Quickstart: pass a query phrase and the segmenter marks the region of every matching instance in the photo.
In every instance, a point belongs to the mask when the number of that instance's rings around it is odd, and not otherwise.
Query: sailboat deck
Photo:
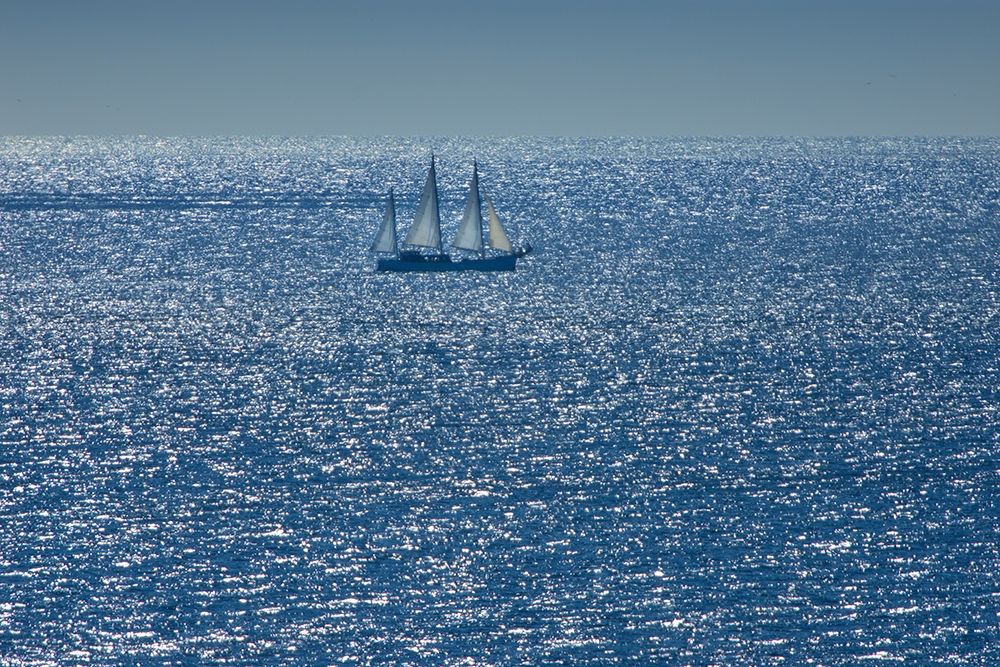
[[[376,265],[376,271],[409,272],[438,272],[467,271],[471,270],[492,272],[501,271],[514,271],[516,267],[516,258],[513,254],[494,257],[452,260],[448,255],[417,255],[403,256],[396,258],[378,258]]]

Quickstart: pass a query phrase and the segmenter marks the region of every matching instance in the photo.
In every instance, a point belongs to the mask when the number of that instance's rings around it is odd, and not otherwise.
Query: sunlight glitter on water
[[[144,661],[449,664],[755,663],[988,662],[996,655],[997,534],[1000,358],[997,336],[1000,172],[994,140],[521,140],[7,139],[0,142],[1,289],[0,411],[0,641],[10,664]],[[510,275],[399,276],[373,274],[366,250],[388,185],[396,186],[401,222],[413,213],[430,147],[439,153],[446,238],[454,234],[472,155],[479,156],[484,186],[515,230],[538,248]]]

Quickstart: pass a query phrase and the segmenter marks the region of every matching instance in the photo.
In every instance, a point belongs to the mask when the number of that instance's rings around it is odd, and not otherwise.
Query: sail
[[[371,248],[373,252],[397,253],[397,238],[395,212],[394,198],[392,190],[390,189],[387,205],[383,219]]]
[[[508,252],[512,252],[512,246],[504,228],[500,221],[488,196],[485,199],[487,205],[487,209],[489,222],[489,246],[494,249]]]
[[[463,217],[455,239],[451,246],[456,248],[482,252],[483,247],[482,236],[482,219],[477,168],[474,162],[474,170],[470,185]]]
[[[441,245],[440,222],[434,160],[432,156],[432,161],[414,221],[404,240],[405,244],[432,248],[441,252]]]
[[[462,224],[459,225],[455,240],[451,245],[464,250],[474,250],[479,251],[483,249],[483,215],[482,208],[479,203],[479,174],[474,161],[472,167],[472,179],[469,183],[469,195],[465,202],[465,213],[462,217]]]

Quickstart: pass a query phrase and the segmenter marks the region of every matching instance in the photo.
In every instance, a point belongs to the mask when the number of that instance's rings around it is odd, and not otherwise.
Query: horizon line
[[[247,138],[270,139],[373,139],[418,140],[431,139],[447,140],[462,139],[554,139],[571,140],[594,139],[670,139],[674,140],[791,139],[1000,139],[1000,135],[982,134],[595,134],[591,135],[581,134],[458,134],[454,135],[432,134],[191,134],[149,134],[145,133],[97,134],[70,133],[66,134],[0,134],[1,139],[103,139],[118,138],[141,139],[221,139]]]

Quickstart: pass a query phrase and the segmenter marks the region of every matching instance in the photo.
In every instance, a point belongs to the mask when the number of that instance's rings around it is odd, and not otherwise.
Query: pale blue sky
[[[734,0],[577,2],[561,0],[451,1],[431,0],[238,2],[234,0],[118,1],[1,0],[0,13],[0,134],[51,134],[502,135],[1000,135],[1000,2],[995,0],[739,1]]]

